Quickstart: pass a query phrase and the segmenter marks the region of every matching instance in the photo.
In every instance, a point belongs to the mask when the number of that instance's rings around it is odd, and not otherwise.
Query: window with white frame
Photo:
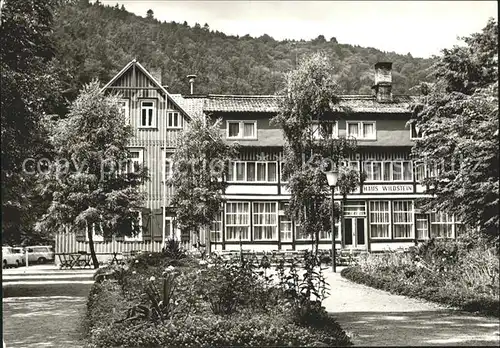
[[[140,127],[147,128],[152,128],[156,127],[156,100],[143,100],[141,101],[140,102]]]
[[[226,240],[228,241],[249,240],[250,218],[250,202],[226,202]]]
[[[227,139],[257,139],[257,121],[227,121]]]
[[[292,220],[290,216],[286,214],[286,210],[287,210],[289,204],[284,202],[280,202],[279,204],[280,216],[280,238],[282,242],[291,242],[292,240]]]
[[[423,132],[421,128],[422,127],[417,126],[415,122],[412,122],[410,125],[410,138],[413,139],[422,139],[423,137]]]
[[[183,126],[183,119],[179,112],[169,112],[171,111],[167,112],[167,128],[172,129],[181,129]]]
[[[331,240],[331,229],[323,231],[320,231],[319,235],[319,239],[322,240]],[[335,221],[335,238],[338,242],[339,239],[341,226],[340,224],[340,220],[338,217]]]
[[[401,200],[403,201],[393,201],[393,220],[394,238],[412,238],[413,236],[414,212],[413,201]]]
[[[128,242],[129,241],[142,241],[142,225],[143,227],[142,218],[142,214],[141,212],[137,212],[138,214],[137,219],[137,223],[140,229],[139,230],[140,232],[136,235],[131,237],[125,236],[124,237],[124,241]],[[132,222],[133,226],[136,223]]]
[[[366,181],[413,181],[412,161],[406,161],[402,160],[400,161],[363,161],[363,169],[366,174]]]
[[[375,239],[380,238],[390,238],[390,210],[389,201],[370,201],[370,236]]]
[[[438,212],[432,212],[430,215],[430,227],[431,227],[430,231],[433,238],[453,238],[454,236],[453,232],[454,228],[454,223],[452,215],[444,213]]]
[[[165,167],[164,168],[164,173],[165,179],[168,179],[172,177],[174,168],[173,159],[174,153],[171,151],[166,150],[168,151],[163,150],[163,154],[165,162],[164,163]]]
[[[127,99],[120,99],[118,102],[118,104],[119,110],[124,119],[125,124],[129,124],[130,123],[129,116],[130,109],[129,106],[129,100]]]
[[[311,125],[311,130],[313,139],[317,139],[338,138],[338,129],[337,122],[330,122],[325,121],[321,122],[313,122]]]
[[[421,240],[422,239],[429,239],[428,215],[419,213],[415,215],[415,219],[416,229],[417,239]]]
[[[277,240],[277,227],[278,221],[277,206],[277,202],[253,202],[253,229],[254,231],[253,236],[255,241],[262,240]]]
[[[443,168],[443,164],[436,161],[415,161],[414,165],[415,171],[415,180],[418,182],[422,182],[426,178],[431,178],[439,176],[439,175]]]
[[[349,201],[345,203],[343,208],[344,212],[344,216],[366,216],[366,206],[365,201]]]
[[[309,234],[309,236],[305,234],[301,225],[296,223],[295,226],[295,239],[298,240],[311,240],[311,236]]]
[[[426,167],[424,162],[420,161],[415,161],[414,164],[415,180],[418,182],[422,182],[426,177]]]
[[[346,121],[346,129],[347,135],[361,140],[376,140],[376,121]]]
[[[273,183],[277,182],[277,162],[248,161],[234,161],[229,164],[228,178],[228,182],[264,182]]]
[[[211,224],[210,227],[210,240],[213,242],[221,242],[222,240],[222,227],[223,209],[216,214],[215,219]]]
[[[128,173],[137,173],[143,165],[144,157],[144,150],[142,149],[130,149],[128,150],[130,154],[130,155],[126,164],[125,172]]]

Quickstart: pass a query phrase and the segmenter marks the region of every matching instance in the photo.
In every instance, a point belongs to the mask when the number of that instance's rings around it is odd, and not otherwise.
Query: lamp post
[[[331,228],[332,232],[331,231],[332,237],[332,270],[335,274],[336,270],[336,258],[335,235],[335,227],[334,204],[334,193],[335,187],[337,183],[338,178],[338,174],[339,174],[337,169],[333,169],[330,171],[324,172],[327,178],[328,184],[331,188],[332,210],[331,214],[332,220],[331,224],[332,224]]]

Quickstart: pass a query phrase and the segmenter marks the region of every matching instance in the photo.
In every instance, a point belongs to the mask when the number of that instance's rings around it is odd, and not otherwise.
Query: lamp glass
[[[327,179],[329,187],[336,186],[338,178],[338,171],[327,171],[329,172],[325,172]]]

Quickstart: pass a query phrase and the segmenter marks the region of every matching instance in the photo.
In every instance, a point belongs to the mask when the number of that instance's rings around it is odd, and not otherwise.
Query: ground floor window
[[[394,234],[394,238],[412,238],[413,234],[413,226],[414,222],[413,218],[414,216],[413,205],[413,201],[393,201],[393,218]]]
[[[250,218],[250,202],[227,202],[226,207],[226,240],[230,241],[245,240],[249,240]]]
[[[428,239],[429,237],[428,214],[416,214],[415,217],[416,227],[417,239]]]
[[[453,228],[454,222],[452,216],[445,213],[434,212],[430,214],[430,218],[431,234],[432,238],[453,238]]]
[[[277,202],[253,202],[253,227],[254,235],[253,233],[254,240],[277,240]]]
[[[293,226],[291,217],[287,214],[286,215],[286,211],[288,208],[288,203],[282,202],[279,203],[280,213],[280,238],[282,242],[291,242],[292,240],[292,226]]]
[[[211,242],[221,242],[222,240],[222,219],[223,211],[219,211],[215,216],[215,220],[211,223],[210,228],[210,238]]]
[[[390,238],[390,214],[389,201],[370,201],[370,238]]]
[[[295,239],[298,240],[311,240],[311,236],[305,234],[301,225],[299,224],[295,224]]]

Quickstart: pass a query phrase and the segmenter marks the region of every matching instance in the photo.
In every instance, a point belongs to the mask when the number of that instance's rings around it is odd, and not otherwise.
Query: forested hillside
[[[176,22],[169,23],[157,21],[152,13],[146,18],[130,13],[122,6],[109,7],[98,4],[89,4],[87,0],[75,0],[60,7],[55,16],[54,35],[59,63],[63,67],[66,96],[72,99],[81,85],[96,77],[104,82],[108,80],[133,58],[137,58],[148,70],[162,69],[163,84],[173,93],[188,93],[187,74],[198,74],[194,93],[245,94],[273,94],[281,87],[284,73],[294,68],[298,59],[317,51],[326,51],[338,71],[338,81],[344,93],[357,94],[370,94],[373,81],[373,65],[378,61],[393,61],[394,93],[408,93],[410,88],[425,80],[432,60],[385,52],[376,49],[337,43],[335,37],[328,40],[322,36],[310,41],[277,41],[267,35],[255,38],[249,36],[237,37],[211,30],[207,24],[189,27],[182,17]]]

